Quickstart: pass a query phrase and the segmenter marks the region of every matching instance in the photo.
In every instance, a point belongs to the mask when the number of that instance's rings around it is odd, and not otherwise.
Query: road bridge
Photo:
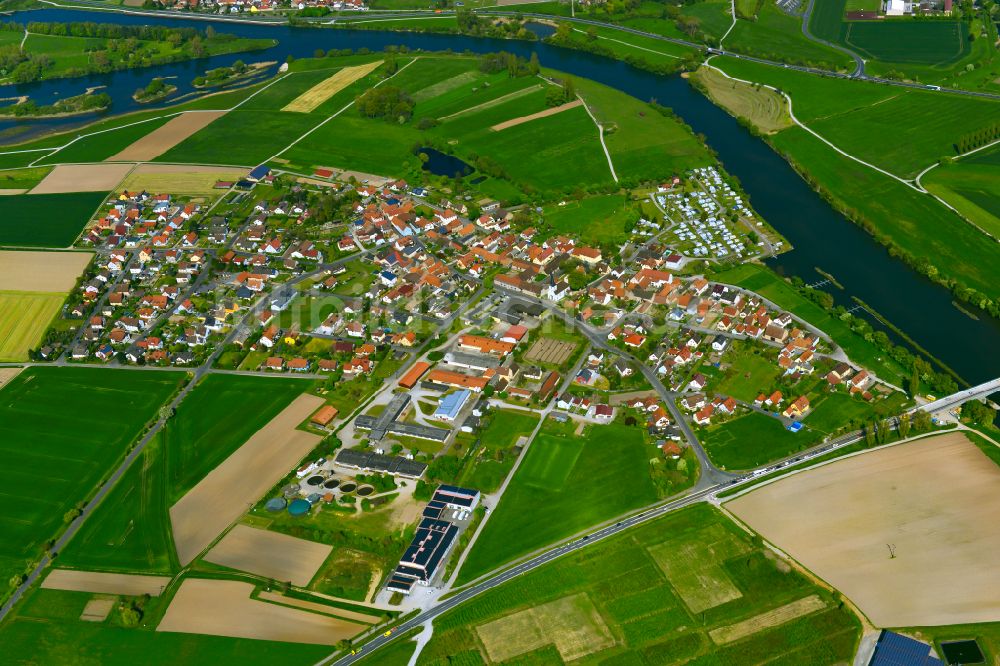
[[[1000,392],[1000,377],[955,393],[910,410],[914,412],[920,410],[932,414],[950,410],[968,401],[986,398],[990,395]]]

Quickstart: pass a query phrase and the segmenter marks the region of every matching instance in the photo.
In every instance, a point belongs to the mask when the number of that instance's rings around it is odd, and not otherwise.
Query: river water
[[[191,92],[191,80],[206,69],[230,64],[236,60],[257,61],[312,56],[316,49],[346,48],[379,50],[388,45],[405,45],[412,49],[468,51],[482,53],[504,50],[528,57],[535,51],[543,65],[602,83],[643,100],[654,99],[671,108],[697,132],[704,134],[728,172],[739,178],[755,209],[796,248],[769,262],[780,274],[800,276],[808,282],[820,281],[816,266],[833,275],[845,290],[832,290],[839,303],[852,306],[851,296],[859,297],[969,382],[976,383],[1000,376],[1000,321],[982,315],[978,321],[957,310],[949,291],[916,273],[823,201],[775,152],[677,76],[665,77],[637,70],[621,62],[539,43],[507,41],[461,36],[224,23],[215,25],[217,30],[247,37],[277,38],[280,44],[265,51],[223,56],[136,71],[126,71],[84,78],[48,81],[25,85],[0,87],[0,97],[29,94],[40,103],[83,92],[88,86],[103,85],[114,100],[112,109],[116,114],[138,108],[130,95],[154,76],[171,76],[180,93]],[[116,14],[106,12],[46,9],[17,13],[2,20],[29,21],[85,21],[185,26],[198,25],[186,19]],[[79,118],[32,121],[27,129],[71,126],[82,122]],[[0,122],[0,132],[12,125]]]

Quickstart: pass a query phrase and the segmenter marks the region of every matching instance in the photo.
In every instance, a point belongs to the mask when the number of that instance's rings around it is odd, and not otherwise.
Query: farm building
[[[478,505],[480,495],[479,491],[448,485],[440,485],[436,491],[431,501],[440,503],[444,506],[451,509],[473,511]]]
[[[458,533],[458,527],[446,521],[429,518],[422,518],[413,540],[401,559],[399,564],[387,585],[387,589],[408,594],[416,582],[427,586],[433,580],[439,568],[455,544]]]
[[[340,449],[335,459],[335,463],[342,466],[367,471],[373,471],[416,479],[421,477],[427,468],[427,464],[410,460],[397,456],[389,456],[353,449]]]
[[[430,367],[429,363],[422,361],[418,361],[399,381],[399,385],[404,388],[409,389],[413,388],[417,382]]]
[[[914,639],[884,629],[880,635],[867,666],[942,666],[942,662],[935,657],[930,655],[930,646]]]
[[[448,395],[441,400],[437,409],[433,414],[433,418],[448,421],[454,421],[465,405],[471,395],[471,391],[464,389]]]
[[[310,424],[325,428],[327,426],[335,419],[339,412],[336,408],[330,405],[325,405],[315,412],[310,419]]]

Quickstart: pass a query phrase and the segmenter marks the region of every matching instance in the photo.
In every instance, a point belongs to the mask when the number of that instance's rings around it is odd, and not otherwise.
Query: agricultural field
[[[712,101],[727,110],[731,115],[748,120],[761,132],[771,134],[791,126],[792,122],[784,99],[777,92],[765,88],[759,89],[745,83],[727,78],[713,67],[703,66],[692,75],[693,80],[704,87]]]
[[[2,200],[4,216],[0,216],[0,246],[19,246],[63,248],[71,245],[104,199],[107,191],[95,192],[56,194],[27,194],[4,196]],[[53,215],[51,211],[59,211],[60,215]]]
[[[659,497],[649,475],[648,452],[640,430],[620,425],[592,426],[581,436],[574,436],[575,423],[559,425],[547,422],[531,445],[504,495],[480,534],[459,573],[458,583],[467,582],[511,560],[598,523],[655,501]]]
[[[126,164],[95,164],[93,165],[60,165],[55,167],[30,191],[31,195],[107,191],[115,188],[132,169],[132,165]]]
[[[860,622],[827,591],[818,587],[763,547],[714,508],[700,504],[680,511],[559,560],[487,592],[435,621],[434,636],[421,654],[421,665],[437,666],[449,663],[486,664],[505,659],[504,663],[615,663],[646,664],[688,663],[739,666],[764,663],[787,664],[850,662],[860,630]],[[370,663],[382,663],[375,652]]]
[[[910,63],[925,65],[945,66],[958,60],[969,53],[970,47],[966,25],[958,21],[910,21],[889,20],[845,22],[841,32],[840,42],[867,58],[889,62]]]
[[[227,457],[309,385],[305,380],[212,374],[205,377],[184,400],[166,427],[159,432],[60,556],[62,562],[73,567],[171,573],[178,569],[168,512],[170,506]]]
[[[215,183],[220,180],[234,182],[246,174],[245,170],[228,167],[195,166],[143,164],[135,168],[121,184],[120,189],[132,191],[143,190],[154,192],[167,192],[179,194],[217,196],[224,190],[215,189]]]
[[[797,433],[788,432],[779,420],[756,412],[752,412],[724,423],[711,425],[699,432],[699,439],[713,463],[726,470],[738,470],[751,469],[777,459],[783,458],[818,442],[824,435],[805,428]]]
[[[22,169],[5,171],[0,171],[0,192],[7,194],[21,193],[33,187],[45,177],[50,171],[50,167],[35,167]]]
[[[135,140],[125,145],[118,151],[105,158],[111,161],[147,161],[155,158],[193,134],[225,115],[225,111],[182,112],[161,125],[158,119],[135,126],[147,130],[141,134],[133,134],[133,127],[114,130],[115,140],[121,141],[125,136],[134,136]],[[60,150],[58,159],[65,161],[67,156]]]
[[[319,83],[308,89],[283,107],[281,111],[307,113],[314,111],[329,99],[355,82],[366,76],[382,65],[378,60],[367,64],[348,67],[339,70]]]
[[[1000,572],[984,563],[1000,544],[990,521],[1000,502],[1000,468],[959,431],[869,451],[819,466],[761,486],[726,503],[725,507],[805,567],[849,597],[876,626],[914,626],[963,624],[994,621],[999,610],[996,596],[990,592],[1000,584]]]
[[[28,368],[0,390],[0,482],[5,489],[6,501],[0,509],[0,581],[6,594],[8,581],[39,555],[42,544],[57,534],[72,511],[89,496],[145,425],[156,417],[158,409],[180,385],[186,375],[181,372],[152,372],[75,368]]]
[[[258,111],[241,108],[228,113],[157,157],[156,161],[174,163],[192,163],[234,165],[252,167],[270,158],[319,123],[321,119],[309,114],[275,112],[263,115]],[[248,127],[253,127],[255,139],[252,143],[245,140]]]
[[[186,659],[195,659],[221,665],[243,666],[259,664],[263,666],[280,662],[312,664],[330,652],[330,647],[272,641],[221,637],[189,633],[158,632],[153,629],[159,614],[155,608],[149,614],[152,618],[138,628],[125,628],[116,611],[104,622],[81,620],[81,613],[96,595],[35,588],[0,629],[0,641],[5,647],[0,662],[6,666],[31,666],[35,664],[99,664],[111,666],[127,666],[139,663],[155,666],[170,666]]]
[[[98,132],[72,142],[65,136],[67,146],[57,150],[39,160],[39,164],[94,162],[112,158],[137,142],[155,134],[159,128],[172,122],[172,118],[165,116],[157,116],[140,122],[129,119],[131,123],[104,131],[96,130],[96,125],[87,129]]]
[[[66,293],[52,293],[0,290],[0,362],[27,361],[29,351],[38,347],[49,325],[59,313],[66,298]]]
[[[973,156],[950,165],[932,170],[921,179],[923,186],[949,203],[979,227],[996,237],[1000,235],[1000,165],[994,165]]]
[[[754,20],[740,19],[725,40],[725,47],[730,50],[782,62],[820,66],[827,69],[844,70],[852,66],[852,62],[846,55],[806,37],[802,32],[801,18],[790,15],[778,8],[774,0],[764,0],[758,3],[751,0],[748,4],[759,6],[760,10]]]

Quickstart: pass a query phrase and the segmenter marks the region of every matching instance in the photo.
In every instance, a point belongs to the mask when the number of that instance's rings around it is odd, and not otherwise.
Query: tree
[[[533,52],[529,61],[529,70],[532,76],[537,75],[540,71],[540,65],[538,57],[536,52]]]
[[[908,382],[909,393],[913,398],[918,394],[920,385],[920,372],[915,364]]]
[[[869,422],[865,427],[864,431],[866,447],[870,448],[875,445],[876,441],[876,435],[875,426],[874,422]]]
[[[992,424],[996,415],[993,409],[983,401],[973,400],[964,404],[961,411],[962,416],[976,424],[984,426],[988,426]]]
[[[930,415],[926,411],[918,410],[913,414],[912,423],[913,429],[918,433],[928,432],[933,426]]]
[[[338,651],[344,652],[351,651],[353,646],[351,641],[348,639],[342,639],[337,642],[335,646]]]
[[[901,439],[906,439],[910,431],[911,424],[909,415],[904,414],[899,417],[899,423],[898,428]]]

